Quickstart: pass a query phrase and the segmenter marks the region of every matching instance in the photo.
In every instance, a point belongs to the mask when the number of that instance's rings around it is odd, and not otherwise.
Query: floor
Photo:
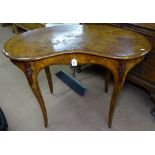
[[[61,69],[65,70],[69,73],[71,73],[71,70],[69,66],[51,66],[50,68],[53,76],[54,92],[53,94],[50,94],[47,83],[45,75],[43,70],[39,75],[39,80],[41,89],[46,105],[48,114],[49,122],[48,128],[44,128],[42,115],[38,104],[28,85],[23,73],[19,70],[16,66],[12,65],[8,58],[2,54],[2,49],[4,44],[6,40],[15,35],[12,32],[12,27],[10,26],[4,27],[0,26],[0,50],[1,48],[0,57],[0,106],[3,110],[6,116],[8,122],[9,128],[8,130],[15,131],[37,131],[35,130],[44,131],[61,131],[89,131],[103,131],[142,130],[155,130],[155,119],[150,113],[150,112],[154,106],[148,95],[145,91],[141,89],[136,86],[126,82],[120,95],[114,116],[112,129],[109,129],[107,125],[109,105],[112,93],[113,87],[113,82],[114,81],[110,80],[109,91],[107,95],[104,91],[104,69],[96,66],[84,68],[82,73],[77,73],[77,77],[87,88],[87,90],[84,97],[80,97],[55,76],[55,72],[59,71]]]

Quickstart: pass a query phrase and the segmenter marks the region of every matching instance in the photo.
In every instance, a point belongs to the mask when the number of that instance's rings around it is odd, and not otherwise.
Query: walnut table
[[[3,53],[18,67],[24,72],[30,86],[33,92],[36,97],[41,108],[43,115],[45,128],[48,124],[48,119],[46,109],[42,95],[39,86],[37,78],[39,73],[41,69],[45,68],[46,73],[51,93],[52,93],[53,89],[52,84],[52,79],[50,74],[49,65],[70,64],[72,59],[75,58],[78,64],[96,64],[101,65],[109,69],[112,73],[114,77],[114,88],[111,101],[109,113],[109,119],[108,124],[110,128],[112,125],[112,121],[113,115],[116,105],[116,100],[126,78],[127,73],[137,64],[142,61],[145,55],[150,51],[151,47],[150,42],[144,37],[138,33],[108,25],[97,25],[93,24],[89,25],[79,25],[57,26],[49,28],[42,28],[35,30],[29,31],[19,35],[15,36],[6,42],[3,49]]]

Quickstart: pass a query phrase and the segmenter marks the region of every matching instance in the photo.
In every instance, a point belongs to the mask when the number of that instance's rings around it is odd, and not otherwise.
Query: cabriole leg
[[[44,122],[45,127],[47,127],[48,123],[48,120],[47,113],[44,101],[39,87],[38,80],[38,74],[35,70],[34,65],[33,67],[33,63],[29,62],[26,62],[25,65],[25,74],[26,76],[31,89],[32,89],[32,90],[38,101],[41,108],[42,114],[43,114]]]
[[[113,73],[114,79],[114,87],[111,101],[109,113],[109,118],[108,125],[110,129],[112,125],[112,120],[114,112],[116,105],[117,102],[116,101],[119,94],[121,90],[125,80],[128,72],[137,64],[141,61],[142,61],[144,57],[141,57],[141,58],[130,60],[121,60],[117,61],[117,64],[111,68]]]
[[[114,78],[114,87],[112,96],[111,101],[109,113],[109,118],[108,125],[110,129],[112,126],[112,120],[113,116],[117,101],[117,98],[121,90],[124,83],[124,81],[126,77],[126,71],[127,73],[126,66],[126,62],[120,61],[118,64],[118,65],[115,71]]]

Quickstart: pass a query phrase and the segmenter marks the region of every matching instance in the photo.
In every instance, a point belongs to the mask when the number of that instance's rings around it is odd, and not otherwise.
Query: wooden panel
[[[136,76],[141,78],[147,81],[153,83],[151,84],[155,84],[155,67],[152,66],[146,63],[143,62],[140,64],[131,71],[133,75],[137,75]]]
[[[155,23],[133,23],[133,25],[139,26],[146,29],[150,29],[151,31],[154,30],[155,32]]]
[[[129,75],[128,73],[127,80],[128,80],[133,83],[143,88],[149,92],[152,98],[153,93],[154,95],[155,93],[155,85],[151,83],[146,80],[145,80],[140,77],[134,76],[131,72]]]
[[[41,23],[15,23],[16,25],[26,30],[31,30],[39,28],[41,28],[45,27],[45,24]]]
[[[118,24],[113,24],[113,25],[127,29],[138,32],[145,36],[146,38],[150,40],[152,47],[153,48],[155,48],[155,24],[152,24],[150,27],[148,23],[148,26],[147,24],[148,28],[144,28],[146,27],[146,24],[142,24],[144,26],[145,25],[145,27],[140,27],[141,23],[140,25],[140,23],[136,25],[137,24],[130,24],[116,23]],[[149,28],[154,27],[154,29],[152,30]]]
[[[138,32],[145,34],[148,34],[149,36],[153,36],[151,35],[155,36],[155,30],[152,30],[149,28],[142,27],[139,25],[134,24],[136,25],[133,24],[121,23],[116,24],[118,23],[116,23],[114,24],[113,25],[128,29]]]
[[[150,53],[147,55],[146,56],[143,62],[152,66],[155,67],[155,49],[152,49]]]

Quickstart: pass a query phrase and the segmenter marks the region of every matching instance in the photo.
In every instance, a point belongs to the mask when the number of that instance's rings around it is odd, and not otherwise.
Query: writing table
[[[49,65],[53,65],[70,64],[74,57],[79,65],[86,64],[96,64],[101,65],[109,69],[112,73],[114,77],[114,87],[110,107],[108,124],[111,128],[113,115],[116,105],[116,100],[120,92],[124,82],[126,78],[127,73],[137,64],[142,61],[145,55],[150,51],[151,47],[150,42],[143,36],[135,32],[128,30],[111,26],[107,24],[103,25],[91,24],[87,24],[85,25],[65,25],[46,28],[42,28],[34,30],[29,31],[19,35],[17,35],[7,41],[4,46],[3,52],[6,56],[10,58],[11,62],[21,69],[24,73],[33,92],[36,97],[41,108],[43,115],[45,128],[48,124],[48,120],[46,108],[44,102],[39,86],[37,77],[41,69],[45,68],[45,70],[51,93],[53,92],[52,79],[50,74]]]

